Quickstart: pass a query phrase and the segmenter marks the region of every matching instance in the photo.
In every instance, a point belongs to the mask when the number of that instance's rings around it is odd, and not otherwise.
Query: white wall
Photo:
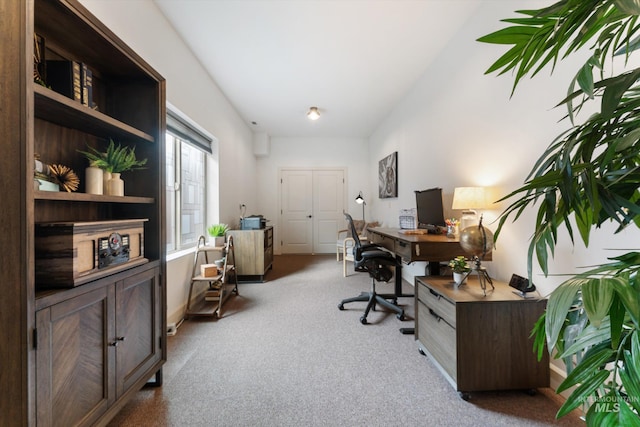
[[[151,0],[81,0],[82,4],[88,9],[166,79],[167,100],[218,139],[217,151],[209,165],[214,173],[213,184],[210,188],[209,200],[216,200],[218,191],[215,160],[219,161],[219,205],[211,205],[207,224],[218,222],[228,223],[237,222],[239,202],[256,199],[256,162],[252,147],[252,132],[201,65]],[[188,283],[191,273],[192,253],[184,257],[170,261],[167,266],[168,322],[175,322],[181,318],[188,290]]]
[[[397,225],[398,209],[415,207],[414,191],[438,186],[443,188],[446,215],[459,216],[459,211],[452,215],[450,210],[453,191],[456,186],[492,186],[503,196],[521,186],[536,160],[557,135],[569,127],[569,122],[557,123],[565,114],[565,108],[553,108],[565,95],[570,81],[586,56],[560,63],[551,78],[547,69],[532,79],[524,79],[510,100],[513,76],[484,75],[484,71],[505,51],[505,47],[478,43],[477,38],[503,27],[499,20],[514,16],[513,9],[540,8],[544,2],[530,1],[509,2],[498,0],[486,0],[473,17],[442,51],[420,80],[370,137],[370,188],[377,184],[377,172],[375,166],[379,160],[394,151],[398,151],[399,195],[397,199],[374,199],[372,205],[376,217]],[[533,228],[536,209],[525,213],[517,223],[507,225],[500,235],[497,248],[493,253],[493,262],[484,263],[492,277],[508,282],[512,273],[526,275],[526,251]],[[595,234],[588,250],[578,241],[575,250],[569,245],[566,233],[561,233],[562,244],[557,248],[555,260],[550,269],[553,273],[572,273],[579,267],[600,263],[613,254],[603,248],[634,248],[639,234],[635,229],[611,239],[611,226],[602,231]],[[562,276],[542,277],[539,268],[534,274],[534,282],[545,295],[563,280]],[[405,278],[413,283],[413,275],[425,274],[423,263],[404,269]],[[500,213],[500,209],[485,211],[485,224],[495,231],[495,224],[489,224]]]
[[[500,0],[484,0],[479,8],[477,0],[467,0],[477,11],[442,51],[420,80],[375,131],[369,140],[348,138],[271,138],[271,154],[256,160],[253,154],[251,131],[164,18],[151,0],[80,0],[83,4],[167,79],[167,100],[219,139],[220,207],[208,222],[237,223],[240,203],[247,204],[247,213],[261,213],[277,225],[277,172],[279,167],[313,167],[344,166],[348,168],[347,209],[358,218],[361,208],[352,201],[360,190],[367,200],[367,218],[383,221],[390,226],[397,225],[399,209],[415,207],[414,191],[439,186],[444,190],[446,216],[455,216],[449,209],[455,186],[479,185],[494,186],[502,195],[520,186],[534,162],[552,140],[569,125],[558,123],[565,110],[552,108],[560,100],[581,60],[560,63],[552,77],[545,70],[532,80],[524,80],[511,100],[511,76],[484,75],[484,71],[505,49],[475,42],[476,38],[502,27],[500,19],[513,16],[514,8],[539,7],[547,2],[531,1],[508,2]],[[512,273],[524,274],[526,270],[526,250],[533,226],[534,212],[528,212],[518,222],[505,228],[494,253],[494,261],[486,264],[491,276],[507,281]],[[615,255],[604,248],[633,248],[640,234],[634,229],[612,239],[610,226],[595,235],[588,250],[579,243],[575,249],[565,244],[558,246],[552,272],[559,273],[573,272],[578,267],[602,262],[605,256]],[[176,321],[184,302],[191,261],[190,256],[168,264],[169,321]],[[399,151],[399,198],[382,200],[377,198],[377,162],[393,151]],[[543,278],[537,275],[534,282],[547,293],[561,281],[562,277]],[[407,281],[424,272],[422,264],[405,269]],[[485,211],[485,225],[496,217],[500,210]]]
[[[278,225],[279,213],[279,187],[278,173],[280,168],[287,167],[304,168],[347,167],[347,210],[357,218],[361,216],[362,208],[353,201],[361,190],[368,203],[372,190],[368,180],[369,160],[367,141],[363,138],[319,138],[271,137],[271,146],[269,155],[258,159],[257,163],[258,173],[258,194],[256,212],[247,204],[247,214],[256,213],[262,214],[272,222],[268,224],[274,226],[274,253],[281,254]],[[367,205],[367,218],[371,218]]]

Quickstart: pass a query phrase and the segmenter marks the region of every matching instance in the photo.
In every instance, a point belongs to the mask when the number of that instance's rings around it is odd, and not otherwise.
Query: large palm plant
[[[588,49],[593,53],[576,74],[559,105],[566,106],[569,129],[554,140],[535,164],[524,185],[504,198],[511,201],[501,216],[495,236],[496,240],[509,217],[516,221],[525,210],[537,206],[535,229],[528,251],[528,270],[531,277],[533,257],[537,260],[544,274],[548,274],[549,256],[553,256],[560,227],[565,227],[573,245],[575,228],[587,247],[591,230],[610,220],[618,224],[616,233],[640,224],[640,84],[640,69],[630,69],[626,60],[640,45],[640,0],[563,0],[543,9],[518,11],[518,17],[504,20],[509,26],[479,39],[483,42],[512,46],[486,72],[514,73],[513,91],[524,76],[532,76],[579,50]],[[567,363],[568,376],[558,388],[559,392],[577,386],[558,413],[559,417],[582,405],[588,408],[586,416],[588,425],[640,425],[640,275],[640,252],[630,252],[589,271],[572,276],[550,294],[546,313],[535,326],[537,352],[543,351],[545,344]],[[589,102],[599,103],[597,112],[578,124],[578,112]],[[617,74],[604,70],[616,55],[625,60],[624,71]]]

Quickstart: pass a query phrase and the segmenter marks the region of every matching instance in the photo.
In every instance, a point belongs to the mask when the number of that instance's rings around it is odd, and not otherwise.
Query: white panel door
[[[283,170],[281,174],[281,226],[279,232],[282,244],[280,253],[296,253],[307,254],[312,252],[313,246],[313,199],[312,195],[313,189],[313,173],[309,170]]]
[[[343,212],[344,208],[345,182],[345,169],[289,170],[281,170],[281,213],[279,234],[282,254],[292,253],[304,254],[317,253],[334,253],[338,229],[342,228],[344,224]]]
[[[343,214],[344,206],[344,170],[317,170],[313,172],[313,190],[314,203],[313,222],[314,228],[313,233],[314,253],[334,253],[336,249],[337,231],[344,226],[344,218]]]

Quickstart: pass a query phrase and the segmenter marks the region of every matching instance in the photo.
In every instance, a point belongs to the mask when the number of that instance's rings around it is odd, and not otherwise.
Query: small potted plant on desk
[[[220,247],[225,245],[225,235],[228,229],[228,225],[224,224],[214,224],[209,226],[207,230],[209,234],[214,240],[214,246]]]
[[[468,274],[471,269],[468,264],[467,259],[463,256],[458,256],[451,260],[448,265],[452,268],[453,272],[453,279],[457,286],[462,285],[466,280]]]

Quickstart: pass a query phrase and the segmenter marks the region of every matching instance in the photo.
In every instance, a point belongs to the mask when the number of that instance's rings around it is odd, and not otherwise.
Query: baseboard
[[[176,331],[184,319],[184,314],[186,310],[186,304],[187,303],[183,304],[177,309],[174,312],[167,316],[167,320],[168,330],[170,325],[176,325]]]
[[[565,380],[567,375],[565,371],[559,367],[551,363],[550,366],[550,387],[555,391],[561,383]],[[561,396],[565,398],[565,399],[569,397],[574,388],[566,390],[558,394]]]

